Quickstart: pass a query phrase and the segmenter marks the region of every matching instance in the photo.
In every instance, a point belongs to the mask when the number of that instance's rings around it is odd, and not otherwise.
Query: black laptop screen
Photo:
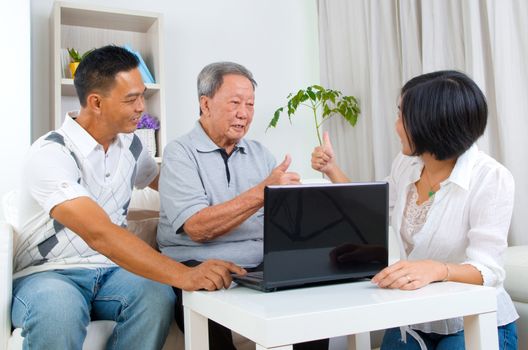
[[[364,277],[372,276],[387,265],[388,256],[387,249],[388,211],[388,183],[350,183],[348,184],[336,184],[289,186],[273,186],[266,188],[265,195],[264,231],[264,279],[282,285]]]

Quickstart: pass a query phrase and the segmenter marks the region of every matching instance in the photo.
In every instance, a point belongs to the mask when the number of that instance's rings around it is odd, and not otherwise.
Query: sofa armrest
[[[504,258],[504,266],[506,274],[506,278],[504,284],[506,290],[513,300],[517,302],[528,303],[528,245],[522,246],[512,246],[507,248]]]
[[[0,222],[0,287],[0,313],[0,349],[4,349],[7,348],[7,342],[11,335],[11,303],[12,297],[13,249],[13,238],[14,234],[12,226],[5,222]]]
[[[511,297],[514,303],[520,318],[516,321],[518,332],[518,349],[528,349],[528,245],[522,246],[512,246],[507,248],[504,258],[504,266],[506,274],[506,278],[504,282],[504,286],[506,290]]]

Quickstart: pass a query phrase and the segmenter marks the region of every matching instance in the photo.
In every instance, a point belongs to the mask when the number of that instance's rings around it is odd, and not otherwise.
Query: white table
[[[462,316],[464,316],[466,350],[498,350],[498,341],[496,317],[496,297],[494,288],[449,282],[441,283],[434,283],[416,291],[406,291],[381,289],[367,281],[352,283],[290,290],[270,293],[263,293],[239,286],[231,289],[212,292],[183,292],[183,298],[185,325],[185,345],[187,350],[199,350],[208,349],[208,334],[207,319],[211,319],[254,341],[257,349],[292,349],[291,344],[319,339],[349,335],[349,349],[370,349],[369,331]]]

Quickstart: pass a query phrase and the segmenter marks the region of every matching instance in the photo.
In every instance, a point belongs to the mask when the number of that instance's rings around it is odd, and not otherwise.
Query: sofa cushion
[[[157,240],[156,242],[157,227],[159,219],[159,212],[152,210],[142,210],[130,209],[127,215],[128,226],[128,230],[136,234],[140,238],[146,242],[154,248],[157,249]]]
[[[145,209],[159,211],[160,209],[160,200],[158,192],[148,187],[142,189],[135,189],[132,193],[130,204],[129,203],[129,208],[140,209]]]
[[[506,252],[504,261],[505,265],[506,277],[504,285],[509,294],[514,301],[528,303],[528,245],[523,246],[516,246],[508,247]]]

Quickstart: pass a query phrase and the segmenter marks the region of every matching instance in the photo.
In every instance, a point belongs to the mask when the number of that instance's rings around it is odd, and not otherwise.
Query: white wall
[[[284,104],[288,93],[319,81],[317,14],[315,0],[261,0],[257,1],[235,0],[196,0],[192,1],[170,0],[115,0],[110,3],[104,0],[93,0],[89,3],[122,8],[160,12],[164,14],[165,32],[165,55],[167,130],[168,140],[173,139],[189,131],[198,117],[198,101],[196,93],[196,77],[203,66],[214,61],[229,60],[243,64],[252,71],[258,83],[256,94],[255,118],[248,136],[264,143],[280,161],[286,152],[292,153],[293,161],[291,169],[300,173],[304,177],[318,177],[309,164],[311,150],[317,142],[311,116],[307,111],[297,116],[293,126],[289,125],[286,118],[280,124],[279,128],[264,132],[275,109]],[[34,112],[32,124],[33,140],[49,129],[50,94],[49,90],[50,70],[50,41],[49,18],[52,10],[53,0],[31,0],[33,90],[32,104]]]
[[[2,76],[3,80],[1,96],[2,96],[2,126],[0,130],[1,149],[0,154],[0,163],[2,167],[0,174],[0,198],[16,185],[22,160],[30,144],[30,29],[30,7],[29,0],[21,0],[9,3],[9,10],[5,9],[0,12],[0,34],[3,51],[1,60],[3,68]],[[0,212],[0,219],[4,216]]]

